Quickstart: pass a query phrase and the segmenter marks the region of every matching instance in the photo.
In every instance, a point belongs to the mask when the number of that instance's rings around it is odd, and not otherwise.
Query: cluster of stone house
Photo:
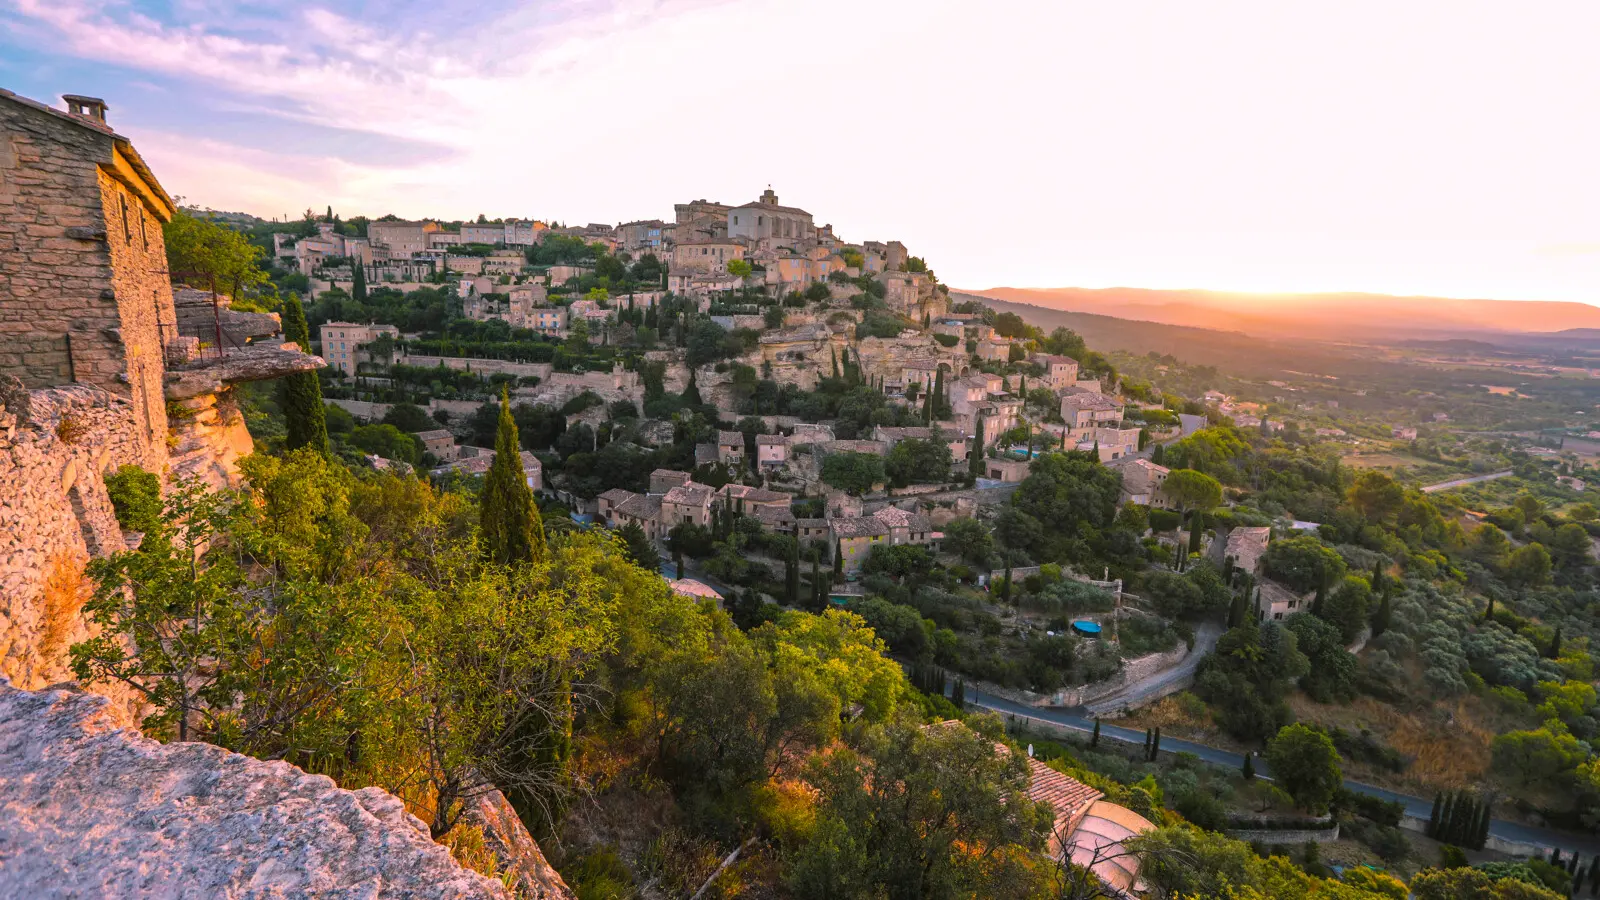
[[[597,501],[596,519],[613,529],[635,524],[652,540],[663,544],[675,527],[687,524],[709,527],[716,509],[728,509],[757,520],[765,530],[792,535],[804,542],[822,542],[840,556],[843,572],[854,573],[860,569],[876,545],[911,544],[933,546],[943,536],[925,515],[889,506],[866,515],[859,500],[839,495],[830,498],[822,518],[796,518],[791,510],[792,496],[785,493],[732,483],[716,488],[693,481],[689,473],[659,468],[651,473],[648,491],[644,494],[615,488],[602,493]],[[734,435],[742,454],[743,438],[737,431],[719,434],[717,449],[733,453]]]

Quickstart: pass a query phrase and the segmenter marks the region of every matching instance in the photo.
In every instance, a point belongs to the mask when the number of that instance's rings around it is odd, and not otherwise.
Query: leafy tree
[[[890,450],[885,465],[886,474],[894,486],[901,487],[915,483],[939,483],[949,480],[952,460],[948,444],[936,435],[932,440],[908,439],[900,441]]]
[[[1366,469],[1358,474],[1346,493],[1346,499],[1354,510],[1369,522],[1380,523],[1389,521],[1399,510],[1405,498],[1404,488],[1387,475],[1376,470]]]
[[[1347,702],[1356,698],[1358,667],[1355,656],[1346,650],[1338,626],[1308,613],[1296,613],[1285,620],[1285,628],[1295,636],[1297,649],[1305,655],[1309,662],[1309,670],[1299,682],[1308,695],[1319,702]]]
[[[1199,619],[1220,613],[1225,608],[1229,598],[1225,588],[1219,597],[1207,591],[1194,579],[1171,571],[1159,570],[1149,574],[1144,581],[1144,593],[1148,595],[1157,612],[1167,618]]]
[[[233,294],[239,307],[247,306],[244,299],[268,283],[268,276],[259,266],[264,251],[250,243],[244,234],[206,219],[200,219],[180,211],[162,227],[169,273],[174,283],[188,283],[203,289],[212,289]]]
[[[485,567],[465,554],[440,559],[441,577],[404,581],[395,593],[407,610],[413,628],[400,692],[405,699],[403,717],[419,741],[426,760],[425,775],[435,797],[429,828],[436,840],[453,829],[466,805],[494,785],[543,811],[561,794],[574,707],[574,683],[588,672],[613,641],[615,590],[595,570],[605,571],[604,549],[597,540],[574,540],[544,554],[541,539],[540,554],[530,565]]]
[[[412,435],[403,432],[391,425],[383,424],[369,424],[355,427],[348,436],[348,442],[358,449],[383,458],[415,465],[421,462],[421,449],[419,441]]]
[[[1030,464],[1030,473],[1012,496],[1009,508],[997,523],[997,534],[1011,547],[1025,550],[1037,560],[1063,561],[1083,557],[1085,542],[1111,525],[1120,491],[1120,478],[1089,453],[1043,453]]]
[[[1298,591],[1303,592],[1325,587],[1342,577],[1347,566],[1339,553],[1314,536],[1300,536],[1271,542],[1263,559],[1265,572]]]
[[[545,555],[545,538],[541,519],[523,468],[517,430],[511,415],[509,402],[503,388],[495,447],[495,456],[485,477],[480,514],[480,528],[486,556],[501,564],[537,561]]]
[[[437,425],[434,421],[421,407],[408,402],[394,405],[385,415],[381,421],[385,424],[392,425],[404,432],[420,432],[434,429]]]
[[[1266,756],[1275,779],[1300,807],[1314,813],[1325,812],[1343,781],[1339,755],[1329,737],[1304,725],[1296,724],[1282,728],[1267,746]]]
[[[789,887],[797,898],[885,898],[889,900],[915,900],[961,896],[1030,896],[1038,883],[1027,853],[1041,847],[1053,814],[1027,797],[1028,770],[1020,754],[997,752],[992,739],[958,725],[924,729],[909,721],[869,729],[855,748],[834,749],[808,767],[806,779],[819,795],[813,837],[799,852],[789,873]]]
[[[1554,784],[1557,779],[1575,770],[1585,759],[1587,755],[1582,744],[1557,722],[1532,730],[1514,731],[1496,736],[1491,745],[1493,771],[1520,786],[1548,786]]]
[[[944,539],[941,544],[945,551],[955,554],[975,566],[982,566],[987,564],[994,550],[994,542],[987,528],[971,517],[960,517],[949,522],[944,528]]]
[[[875,454],[852,452],[831,453],[824,461],[821,470],[821,480],[852,495],[863,494],[885,479],[884,460]]]
[[[218,711],[226,708],[230,693],[221,672],[212,664],[235,637],[245,614],[234,593],[243,582],[243,573],[216,539],[226,528],[230,511],[225,496],[209,493],[199,481],[179,481],[170,488],[160,517],[145,520],[147,530],[138,548],[91,561],[86,569],[96,588],[82,609],[85,616],[100,632],[69,650],[75,676],[84,681],[121,683],[144,699],[153,710],[142,722],[145,733],[187,742],[195,732],[214,735],[218,728]]]
[[[1329,596],[1323,605],[1320,616],[1337,627],[1341,641],[1347,644],[1353,641],[1367,625],[1372,598],[1372,592],[1366,580],[1348,575]]]
[[[318,377],[315,372],[291,373],[279,380],[280,405],[285,415],[286,434],[285,447],[291,450],[301,447],[308,447],[326,455],[329,451],[325,409]],[[310,353],[309,330],[298,295],[285,297],[282,316],[284,333],[287,340],[297,343],[304,352]]]
[[[1542,585],[1548,581],[1552,565],[1551,555],[1540,543],[1530,543],[1510,553],[1506,566],[1506,579],[1512,586],[1523,589]]]
[[[1410,884],[1410,889],[1415,900],[1561,900],[1566,895],[1556,893],[1541,885],[1514,878],[1501,878],[1477,868],[1451,868],[1447,869],[1426,869],[1414,876]]]
[[[748,279],[754,271],[751,264],[743,260],[736,259],[728,261],[727,268],[728,273],[742,280]]]
[[[1299,649],[1292,633],[1272,623],[1261,625],[1247,622],[1231,629],[1220,638],[1214,652],[1202,660],[1197,670],[1196,693],[1210,704],[1219,724],[1231,734],[1242,739],[1265,741],[1293,719],[1284,699],[1291,685],[1309,671],[1309,660]]]

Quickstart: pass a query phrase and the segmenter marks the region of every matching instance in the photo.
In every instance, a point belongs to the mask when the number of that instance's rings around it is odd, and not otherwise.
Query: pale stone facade
[[[396,339],[400,336],[398,328],[392,325],[372,324],[361,324],[346,322],[328,322],[319,327],[320,349],[330,368],[346,375],[355,375],[361,363],[371,361],[371,357],[362,346],[385,336]]]

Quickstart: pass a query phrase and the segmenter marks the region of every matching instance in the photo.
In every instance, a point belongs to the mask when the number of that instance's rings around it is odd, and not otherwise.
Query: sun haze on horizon
[[[579,222],[671,217],[671,204],[701,197],[735,203],[752,199],[767,185],[853,239],[901,239],[950,285],[1113,286],[1281,293],[1341,292],[1600,303],[1600,132],[1581,115],[1600,85],[1589,39],[1600,23],[1594,4],[1352,3],[1321,9],[1256,1],[1146,7],[1068,2],[999,8],[947,2],[600,0],[588,3],[487,3],[466,14],[431,4],[262,6],[227,0],[203,4],[74,0],[0,0],[0,86],[52,103],[63,93],[90,93],[110,101],[112,125],[136,141],[170,190],[202,206],[278,217],[328,205],[348,215],[458,218],[524,216]]]

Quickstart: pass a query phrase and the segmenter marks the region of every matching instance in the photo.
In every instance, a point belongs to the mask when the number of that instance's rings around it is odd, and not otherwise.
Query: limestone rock
[[[482,827],[487,845],[494,854],[502,870],[513,873],[516,888],[520,896],[532,900],[574,900],[574,896],[559,874],[552,868],[510,804],[500,791],[492,790],[476,797],[464,814],[463,821]]]
[[[17,897],[435,898],[508,898],[504,886],[458,865],[396,798],[377,788],[349,792],[284,762],[263,762],[202,743],[160,744],[118,724],[103,697],[69,690],[21,691],[0,678],[0,896]]]
[[[313,371],[326,365],[322,358],[303,353],[293,343],[280,346],[256,345],[229,351],[223,357],[205,356],[167,371],[165,393],[168,399],[179,400],[191,398],[204,393],[214,393],[242,382],[272,379],[299,372]]]

